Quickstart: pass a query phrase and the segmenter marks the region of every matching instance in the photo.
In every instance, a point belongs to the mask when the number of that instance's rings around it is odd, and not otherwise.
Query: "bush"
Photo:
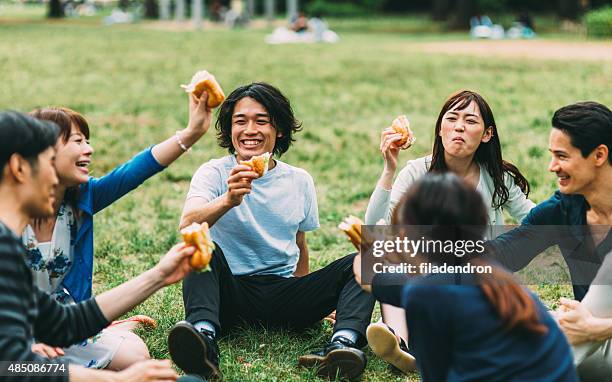
[[[307,5],[306,9],[309,14],[314,15],[319,14],[325,16],[360,16],[369,14],[373,10],[373,6],[365,2],[367,4],[357,4],[362,2],[353,3],[351,2],[332,2],[324,0],[316,0]]]
[[[612,7],[608,6],[597,10],[592,11],[587,14],[585,18],[588,36],[599,37],[612,37]]]

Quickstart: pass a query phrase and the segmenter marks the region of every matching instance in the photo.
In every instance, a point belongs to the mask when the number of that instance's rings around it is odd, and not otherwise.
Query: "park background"
[[[94,156],[92,176],[101,176],[141,150],[187,126],[187,96],[178,84],[186,83],[197,69],[213,72],[227,93],[239,85],[262,80],[279,87],[289,98],[304,129],[282,160],[306,169],[315,179],[322,228],[308,235],[311,270],[315,270],[352,251],[351,245],[336,226],[349,213],[362,217],[383,163],[378,149],[380,133],[398,114],[407,114],[417,138],[415,146],[400,154],[400,163],[430,153],[434,124],[446,96],[462,87],[480,92],[489,102],[495,115],[505,158],[517,165],[530,181],[532,201],[541,202],[556,190],[556,176],[547,172],[549,157],[547,148],[552,112],[563,105],[588,99],[612,106],[612,11],[604,1],[456,0],[426,1],[277,1],[272,15],[264,1],[256,1],[247,22],[235,28],[209,21],[204,5],[204,23],[193,22],[190,1],[183,3],[184,15],[177,16],[175,2],[169,3],[170,17],[159,21],[159,2],[147,0],[91,3],[95,12],[76,12],[74,7],[59,18],[56,0],[47,3],[0,0],[0,108],[24,111],[47,105],[64,105],[83,113],[90,123]],[[98,293],[118,285],[155,264],[161,255],[178,239],[178,221],[191,176],[204,161],[227,154],[216,145],[214,126],[193,149],[168,169],[96,216],[95,251],[95,289]],[[221,340],[222,370],[228,381],[316,381],[313,372],[296,368],[297,357],[324,344],[332,333],[329,324],[320,324],[300,334],[247,327]],[[263,41],[275,26],[286,25],[292,8],[321,13],[341,40],[336,44],[304,44],[270,45]],[[130,313],[147,314],[158,320],[158,329],[142,333],[153,358],[168,358],[166,334],[174,323],[184,318],[180,284],[162,290]],[[526,9],[534,16],[537,38],[530,40],[471,40],[468,35],[469,17],[484,12],[507,29],[518,13]],[[369,362],[363,381],[404,381],[368,351]],[[552,308],[559,296],[572,296],[569,285],[541,285],[532,286]],[[131,23],[103,25],[116,7],[133,16]],[[416,372],[408,380],[418,380]]]

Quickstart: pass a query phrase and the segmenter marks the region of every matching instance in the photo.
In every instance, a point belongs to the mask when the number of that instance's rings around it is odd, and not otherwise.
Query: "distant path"
[[[418,44],[425,52],[483,56],[489,56],[515,58],[571,60],[600,61],[612,61],[612,41],[574,41],[568,42],[540,40],[515,40],[489,41],[479,40],[477,41],[457,41],[435,42]]]

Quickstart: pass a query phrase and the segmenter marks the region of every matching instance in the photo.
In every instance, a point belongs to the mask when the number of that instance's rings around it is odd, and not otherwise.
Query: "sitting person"
[[[612,346],[612,297],[612,256],[608,252],[601,267],[583,300],[579,301],[561,298],[559,311],[553,313],[571,345],[574,353],[574,361],[581,381],[590,382],[609,381],[612,375],[612,354],[610,350]]]
[[[57,142],[55,166],[59,180],[55,193],[54,215],[43,219],[36,219],[26,226],[22,238],[27,251],[25,260],[31,270],[35,285],[62,303],[71,303],[83,301],[91,297],[94,256],[93,216],[116,201],[171,164],[204,135],[210,125],[211,112],[206,105],[206,94],[199,100],[190,95],[189,111],[190,117],[188,127],[156,145],[146,149],[130,160],[100,178],[89,177],[93,148],[89,143],[90,135],[89,125],[82,115],[67,108],[45,108],[32,111],[31,115],[41,120],[52,121],[60,127],[60,136]],[[40,343],[33,345],[34,350],[46,356],[63,355],[73,363],[93,368],[121,370],[140,360],[150,358],[147,346],[133,331],[138,323],[153,327],[156,321],[146,316],[136,316],[126,320],[115,323],[94,338],[66,349],[52,348]]]
[[[44,381],[175,381],[178,377],[168,361],[147,360],[136,363],[120,372],[88,369],[78,365],[68,365],[69,361],[62,357],[51,360],[32,351],[31,346],[34,338],[52,346],[68,347],[100,332],[114,319],[127,312],[161,288],[179,281],[191,270],[189,260],[195,249],[182,244],[176,245],[154,267],[131,280],[97,296],[71,305],[63,305],[50,295],[40,290],[33,282],[33,276],[25,261],[26,250],[19,237],[28,222],[53,216],[55,212],[55,189],[60,184],[54,167],[55,147],[59,131],[54,123],[38,120],[16,112],[0,112],[0,119],[0,186],[0,307],[0,360],[18,363],[31,362],[35,365],[55,365],[56,374],[44,376]],[[19,375],[15,380],[26,381],[37,381],[41,378],[31,373]]]
[[[297,33],[300,33],[305,32],[308,30],[309,24],[308,18],[304,12],[299,12],[292,22],[291,21],[290,30],[291,30]]]
[[[500,137],[492,110],[482,96],[475,92],[464,90],[451,95],[444,104],[438,116],[434,131],[435,138],[431,155],[409,160],[393,182],[398,162],[399,152],[402,148],[396,145],[403,137],[391,128],[386,128],[381,134],[380,148],[384,161],[383,171],[368,204],[365,216],[365,224],[374,225],[382,218],[388,224],[396,206],[403,195],[414,183],[429,172],[451,172],[459,176],[481,195],[485,201],[489,222],[493,225],[504,225],[504,210],[519,221],[524,218],[535,204],[527,198],[529,187],[528,181],[514,165],[504,160],[502,154]],[[405,373],[414,369],[414,361],[404,345],[408,338],[404,317],[406,313],[397,308],[382,304],[381,309],[384,323],[374,323],[368,329],[368,341],[374,353]],[[400,347],[396,347],[392,340],[397,334]],[[401,350],[403,352],[391,352],[388,347]]]
[[[562,107],[553,114],[549,143],[549,150],[552,156],[548,169],[557,175],[559,189],[547,200],[535,206],[522,221],[520,226],[488,242],[498,261],[508,269],[514,272],[522,269],[547,248],[559,245],[563,258],[568,265],[575,299],[581,301],[587,292],[605,257],[612,249],[612,235],[607,234],[612,223],[612,157],[609,152],[612,145],[612,111],[604,105],[594,102],[581,102]]]
[[[365,345],[365,329],[370,321],[374,300],[356,284],[352,274],[353,255],[346,256],[310,274],[306,234],[319,226],[316,194],[313,179],[306,171],[276,159],[288,150],[301,126],[294,116],[289,102],[279,90],[267,83],[253,83],[235,89],[221,105],[217,122],[219,145],[228,149],[230,155],[204,163],[193,176],[183,211],[180,226],[185,227],[195,222],[209,224],[216,247],[210,267],[212,271],[189,275],[182,286],[187,321],[177,323],[169,334],[168,343],[170,355],[177,365],[186,372],[211,377],[220,376],[217,340],[220,334],[241,321],[299,328],[310,326],[337,309],[335,328],[330,342],[320,353],[299,357],[300,366],[317,367],[317,374],[327,377],[341,376],[352,379],[362,374],[366,364],[365,355],[359,348]],[[262,177],[242,162],[265,153],[273,153],[275,158],[269,161],[268,170]]]
[[[465,266],[469,265],[490,267],[491,273],[433,273],[409,276],[405,274],[381,273],[374,275],[370,285],[363,285],[362,275],[368,274],[361,264],[367,262],[358,255],[355,260],[354,269],[357,282],[366,290],[370,290],[377,300],[405,308],[409,333],[409,346],[414,355],[422,381],[569,381],[578,381],[567,340],[537,297],[515,282],[511,275],[487,260],[476,251],[469,253],[426,252],[422,249],[414,257],[388,253],[382,258],[393,264],[412,262],[418,270],[422,264]],[[398,233],[397,240],[402,240],[400,236],[417,237],[424,241],[444,242],[445,249],[448,241],[474,244],[483,239],[488,221],[488,212],[480,194],[470,185],[452,173],[426,175],[414,184],[403,197],[394,213],[393,224],[412,230],[410,234]]]
[[[497,254],[497,260],[514,272],[525,267],[538,255],[551,246],[558,245],[569,270],[572,281],[575,301],[566,301],[561,304],[570,312],[560,316],[560,323],[572,344],[578,345],[586,340],[588,352],[581,350],[575,354],[581,380],[600,380],[599,376],[612,369],[609,354],[612,323],[606,304],[610,294],[606,292],[606,282],[597,281],[596,277],[605,279],[605,272],[602,263],[610,263],[610,255],[612,248],[612,236],[609,232],[612,224],[612,157],[609,152],[612,145],[612,111],[604,105],[594,102],[581,102],[560,108],[553,115],[549,143],[549,150],[553,156],[548,169],[557,175],[559,188],[554,195],[534,208],[517,228],[498,237],[489,243]],[[594,314],[603,314],[603,319],[592,319]]]

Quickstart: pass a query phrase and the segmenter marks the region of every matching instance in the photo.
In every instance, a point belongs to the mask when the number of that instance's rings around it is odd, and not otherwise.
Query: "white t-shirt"
[[[312,231],[319,227],[318,210],[313,178],[304,170],[276,160],[276,166],[262,177],[253,181],[251,193],[245,196],[242,203],[226,212],[211,228],[211,234],[213,239],[223,252],[234,275],[254,275],[273,274],[285,277],[291,277],[296,268],[300,252],[296,242],[297,231]],[[187,198],[199,197],[209,201],[222,197],[228,191],[227,180],[232,169],[238,164],[233,154],[219,159],[214,159],[202,165],[193,176]]]

